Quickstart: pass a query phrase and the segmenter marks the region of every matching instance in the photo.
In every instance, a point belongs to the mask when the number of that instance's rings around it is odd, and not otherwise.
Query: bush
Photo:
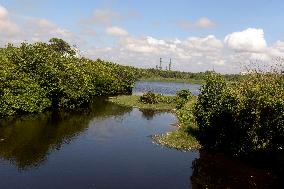
[[[153,93],[149,91],[149,92],[146,93],[141,96],[139,100],[140,100],[140,102],[147,104],[154,104],[158,103],[158,99],[156,95]]]
[[[199,140],[205,149],[224,152],[234,155],[248,155],[260,153],[273,154],[283,152],[284,144],[284,79],[283,75],[275,74],[266,74],[254,73],[244,78],[242,81],[231,84],[227,84],[222,76],[215,74],[210,74],[206,80],[206,84],[202,86],[201,91],[194,109],[194,113],[199,129]]]
[[[176,99],[177,106],[176,107],[177,109],[181,109],[184,105],[187,102],[193,97],[192,93],[188,90],[184,90],[186,89],[182,90],[181,90],[177,92]]]

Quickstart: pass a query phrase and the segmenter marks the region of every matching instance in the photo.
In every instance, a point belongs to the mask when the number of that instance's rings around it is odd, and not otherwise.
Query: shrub
[[[147,104],[154,104],[158,103],[158,99],[156,95],[153,93],[149,91],[149,92],[146,93],[141,96],[139,100],[140,100],[140,102]]]
[[[242,80],[232,84],[227,84],[222,76],[215,74],[210,74],[206,80],[206,84],[202,86],[201,91],[194,109],[194,113],[199,129],[199,140],[205,149],[224,152],[234,155],[247,155],[259,153],[274,154],[283,151],[284,145],[284,78],[282,75],[269,73],[269,74],[254,73],[249,75]]]
[[[184,105],[187,102],[192,98],[192,94],[189,90],[183,89],[185,90],[181,90],[177,92],[176,99],[177,106],[176,107],[177,109],[181,109]]]

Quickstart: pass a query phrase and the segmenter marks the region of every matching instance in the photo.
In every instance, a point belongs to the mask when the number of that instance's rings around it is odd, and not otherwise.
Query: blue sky
[[[282,52],[282,41],[284,41],[284,28],[282,23],[284,19],[284,1],[278,0],[240,0],[236,1],[222,0],[175,0],[142,0],[59,0],[1,0],[0,6],[4,7],[8,13],[3,22],[7,24],[17,26],[22,31],[13,37],[9,36],[6,41],[2,39],[2,44],[9,39],[17,41],[24,40],[45,40],[44,33],[47,37],[57,35],[54,31],[48,32],[48,29],[55,30],[59,28],[68,32],[67,41],[79,44],[80,48],[85,51],[87,56],[94,57],[102,56],[106,59],[124,64],[142,67],[155,66],[155,61],[161,56],[168,58],[173,55],[177,63],[175,69],[188,71],[187,67],[198,67],[194,71],[203,71],[213,66],[212,60],[216,61],[216,68],[220,67],[220,72],[234,72],[239,71],[236,67],[224,53],[234,56],[245,62],[252,57],[262,57],[266,60],[272,56],[270,52],[276,52],[278,57]],[[208,54],[197,45],[205,45],[214,46],[214,53]],[[30,29],[24,22],[41,23],[37,29]],[[176,48],[176,53],[172,51],[165,55],[163,51],[168,47]],[[8,36],[4,32],[0,24],[0,34]],[[177,54],[187,50],[193,54]],[[198,56],[208,57],[207,60],[198,59]],[[248,51],[242,53],[238,52],[243,48]],[[30,33],[40,33],[35,37]],[[61,31],[59,37],[65,38]],[[244,32],[234,35],[230,35],[236,32]],[[217,57],[211,57],[219,51]],[[137,56],[145,56],[144,60]],[[227,36],[230,40],[224,41]],[[173,41],[178,39],[181,43]],[[46,20],[43,25],[41,20]],[[217,63],[220,58],[224,59]],[[243,42],[237,44],[238,40]],[[255,49],[256,46],[263,47]],[[131,53],[132,49],[136,52]],[[43,29],[45,25],[49,26]],[[53,24],[45,24],[48,22]]]

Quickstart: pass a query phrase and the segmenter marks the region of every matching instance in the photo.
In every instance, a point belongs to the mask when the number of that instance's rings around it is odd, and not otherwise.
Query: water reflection
[[[123,107],[97,100],[94,104],[80,113],[72,112],[49,112],[39,115],[21,117],[16,119],[10,119],[0,120],[0,156],[4,161],[0,161],[1,176],[0,181],[0,188],[80,188],[161,188],[165,189],[180,188],[274,188],[274,176],[267,172],[254,169],[233,160],[229,160],[221,156],[208,154],[201,152],[198,160],[199,153],[196,151],[184,153],[180,151],[160,147],[152,143],[149,135],[168,132],[174,128],[169,124],[177,122],[174,114],[169,113],[134,109]]]
[[[168,112],[166,111],[153,110],[149,109],[139,109],[140,112],[142,112],[142,117],[148,120],[151,120],[162,113]]]
[[[48,154],[55,150],[59,150],[63,144],[69,143],[73,139],[87,128],[91,119],[98,118],[102,118],[112,116],[119,116],[131,111],[131,108],[122,107],[107,103],[101,99],[97,99],[93,104],[83,110],[85,111],[80,110],[80,113],[76,112],[48,112],[38,115],[25,116],[18,118],[0,119],[0,158],[4,159],[17,166],[19,170],[24,170],[40,166],[45,160]]]
[[[271,172],[267,170],[263,170],[254,168],[234,159],[228,158],[223,155],[219,154],[211,154],[201,151],[200,153],[200,157],[192,162],[193,173],[191,177],[192,187],[193,189],[214,188],[251,188],[280,188],[280,179],[276,175]]]

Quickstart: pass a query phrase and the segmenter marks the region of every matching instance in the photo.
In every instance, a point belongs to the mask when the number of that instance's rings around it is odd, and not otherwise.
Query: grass
[[[180,129],[164,134],[155,135],[151,136],[154,142],[161,145],[171,148],[178,149],[176,150],[186,151],[197,150],[201,148],[201,146],[195,137],[191,135],[183,129],[179,128]]]
[[[185,104],[184,104],[182,108],[176,111],[176,114],[179,121],[179,128],[176,130],[165,134],[155,135],[152,136],[152,139],[158,144],[172,148],[184,151],[197,150],[201,148],[200,144],[196,138],[198,132],[198,128],[195,121],[194,116],[192,111],[197,99],[198,98],[194,97],[190,100]]]
[[[109,98],[109,101],[119,105],[131,107],[136,107],[140,109],[144,109],[161,110],[165,110],[169,111],[170,110],[174,110],[176,106],[176,103],[174,102],[166,103],[168,102],[161,102],[154,104],[146,104],[139,101],[140,96],[134,95],[123,95],[121,96],[113,97]],[[172,101],[174,101],[173,99],[176,97],[172,96],[168,96],[164,98],[172,98]]]
[[[150,78],[141,78],[140,81],[158,82],[168,82],[183,83],[196,84],[200,84],[200,85],[204,83],[204,81],[202,80],[190,79],[186,79],[172,78],[168,78],[156,77],[152,77]]]

